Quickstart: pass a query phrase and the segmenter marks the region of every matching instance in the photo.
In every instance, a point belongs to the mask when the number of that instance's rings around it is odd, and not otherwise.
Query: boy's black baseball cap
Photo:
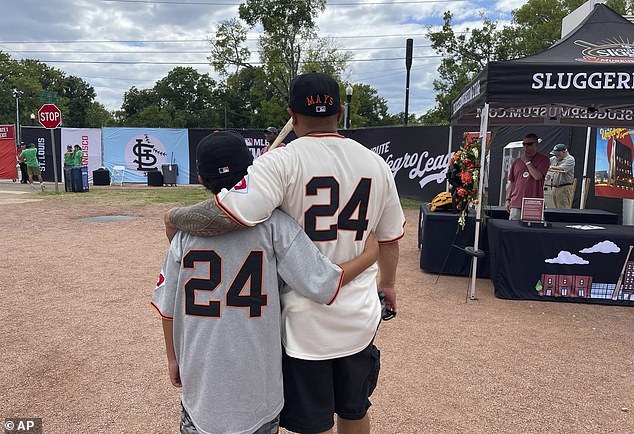
[[[253,157],[251,153],[248,149],[242,136],[232,131],[217,131],[200,140],[196,149],[196,162],[199,176],[209,179],[217,179],[232,175],[244,170],[250,166],[253,161]]]
[[[289,100],[289,107],[293,112],[309,116],[320,117],[330,116],[338,113],[340,109],[340,96],[338,83],[331,76],[321,73],[313,72],[297,76],[291,84]]]

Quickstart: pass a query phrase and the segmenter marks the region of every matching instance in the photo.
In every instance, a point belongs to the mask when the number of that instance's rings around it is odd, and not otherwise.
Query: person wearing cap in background
[[[509,220],[519,220],[521,216],[521,211],[523,198],[543,198],[544,194],[543,190],[545,177],[548,171],[549,165],[549,158],[537,151],[538,147],[539,139],[537,135],[533,133],[529,133],[524,138],[522,143],[523,149],[519,157],[512,162],[508,175],[508,181],[506,191],[506,207],[509,212]]]
[[[292,283],[295,290],[312,303],[334,303],[341,287],[376,261],[379,246],[372,236],[360,256],[337,267],[323,255],[294,220],[283,211],[275,210],[269,219],[251,228],[212,238],[204,238],[181,232],[173,238],[154,292],[152,304],[162,317],[170,380],[175,387],[182,387],[180,432],[255,433],[269,434],[278,432],[279,414],[283,405],[280,293],[278,278]],[[242,137],[235,133],[225,131],[211,134],[200,141],[196,150],[199,181],[215,194],[227,188],[240,195],[243,178],[253,159]]]
[[[67,148],[65,153],[64,154],[64,168],[72,168],[74,164],[74,157],[73,146],[71,145],[67,145]]]
[[[574,191],[573,190],[574,173],[575,161],[574,157],[570,155],[565,144],[556,144],[550,153],[551,154],[549,171],[552,172],[552,196],[555,208],[571,208]]]
[[[268,144],[267,146],[263,148],[261,154],[268,152],[270,146],[278,135],[279,133],[277,129],[277,128],[271,126],[266,129],[264,134]],[[284,147],[286,144],[282,142],[276,146],[279,148],[280,147]]]
[[[74,145],[73,158],[73,163],[72,163],[74,167],[80,167],[84,164],[82,162],[84,154],[80,146],[81,145]]]
[[[20,182],[23,184],[28,184],[28,174],[26,162],[24,158],[19,157],[22,151],[26,149],[26,146],[22,141],[16,151],[16,159],[19,165],[20,173]]]
[[[296,77],[291,84],[287,111],[291,116],[296,139],[283,148],[255,160],[243,182],[245,187],[240,191],[223,191],[212,200],[187,207],[172,209],[164,216],[168,238],[177,228],[201,235],[212,236],[265,221],[278,206],[299,222],[320,251],[335,262],[352,258],[359,254],[367,237],[373,230],[379,243],[378,266],[371,267],[343,288],[333,304],[325,306],[312,302],[295,290],[282,293],[282,326],[284,390],[285,406],[281,414],[280,425],[290,431],[305,433],[332,433],[336,413],[338,434],[370,433],[369,398],[378,382],[380,353],[374,345],[374,338],[382,316],[378,291],[385,293],[385,309],[396,311],[395,284],[399,253],[398,241],[404,234],[404,218],[392,172],[384,159],[354,140],[338,134],[337,127],[343,116],[339,85],[332,77],[321,73],[308,73]]]

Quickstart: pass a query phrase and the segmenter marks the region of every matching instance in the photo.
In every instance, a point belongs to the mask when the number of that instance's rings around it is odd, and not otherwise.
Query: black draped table
[[[471,257],[459,248],[473,245],[475,230],[475,219],[469,215],[464,231],[458,228],[458,213],[446,211],[430,211],[427,204],[420,205],[418,235],[418,244],[420,251],[420,268],[426,272],[463,276],[469,276],[471,265]],[[568,222],[572,224],[604,224],[616,225],[618,221],[618,214],[596,209],[547,209],[544,211],[546,222]],[[504,206],[488,206],[485,211],[488,218],[486,223],[481,225],[481,232],[479,248],[485,252],[486,256],[478,261],[477,277],[488,277],[490,273],[489,268],[487,227],[493,221],[499,219],[508,220],[508,212]],[[520,225],[514,221],[515,226]]]
[[[523,227],[516,221],[489,219],[487,224],[490,270],[490,277],[494,285],[495,294],[498,298],[558,301],[570,301],[634,306],[634,250],[629,247],[634,245],[634,226],[625,226],[601,224],[602,229],[586,230],[569,226],[589,226],[576,223],[553,223],[551,228]]]
[[[443,211],[430,211],[427,204],[420,205],[418,238],[420,253],[420,268],[426,272],[464,276],[469,276],[471,265],[471,257],[461,249],[467,246],[473,246],[475,233],[475,220],[472,216],[468,217],[464,230],[460,229],[458,223],[458,213]],[[483,258],[478,260],[477,277],[488,277],[488,257]],[[478,247],[486,252],[487,245],[486,230],[483,226]]]
[[[618,215],[607,211],[596,209],[570,209],[548,208],[544,210],[544,219],[549,222],[564,222],[581,223],[604,224],[618,224]],[[500,219],[508,219],[509,215],[505,206],[487,206],[486,213],[488,217]]]

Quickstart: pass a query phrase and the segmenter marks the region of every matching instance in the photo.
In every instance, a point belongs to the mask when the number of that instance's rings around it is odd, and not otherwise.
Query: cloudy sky
[[[238,0],[3,0],[0,33],[0,50],[8,53],[15,59],[36,59],[83,79],[95,88],[98,100],[110,110],[120,109],[124,92],[134,86],[140,89],[150,88],[176,66],[191,66],[214,77],[215,73],[206,60],[209,53],[208,37],[213,36],[219,22],[238,16]],[[342,49],[349,50],[353,56],[346,79],[354,83],[370,84],[387,100],[391,114],[404,111],[406,72],[404,57],[407,37],[414,40],[413,60],[411,70],[409,113],[421,114],[434,106],[433,82],[439,61],[425,36],[428,26],[441,26],[443,13],[449,9],[454,17],[456,29],[479,26],[481,12],[491,19],[506,22],[511,16],[510,12],[524,4],[527,0],[329,0],[325,10],[317,19],[320,36],[333,38]],[[253,29],[248,38],[249,48],[256,52],[257,29]]]

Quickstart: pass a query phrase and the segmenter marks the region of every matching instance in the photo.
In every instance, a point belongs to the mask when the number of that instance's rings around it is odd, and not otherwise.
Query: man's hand
[[[170,217],[170,213],[178,208],[172,208],[166,213],[164,217],[165,230],[169,243],[172,240],[177,231],[177,229],[171,222]]]
[[[387,243],[383,243],[379,244],[379,256],[378,260],[379,270],[379,274],[378,291],[383,291],[385,295],[384,301],[386,308],[395,312],[396,312],[396,294],[395,287],[396,273],[399,256],[399,242],[397,241]]]

